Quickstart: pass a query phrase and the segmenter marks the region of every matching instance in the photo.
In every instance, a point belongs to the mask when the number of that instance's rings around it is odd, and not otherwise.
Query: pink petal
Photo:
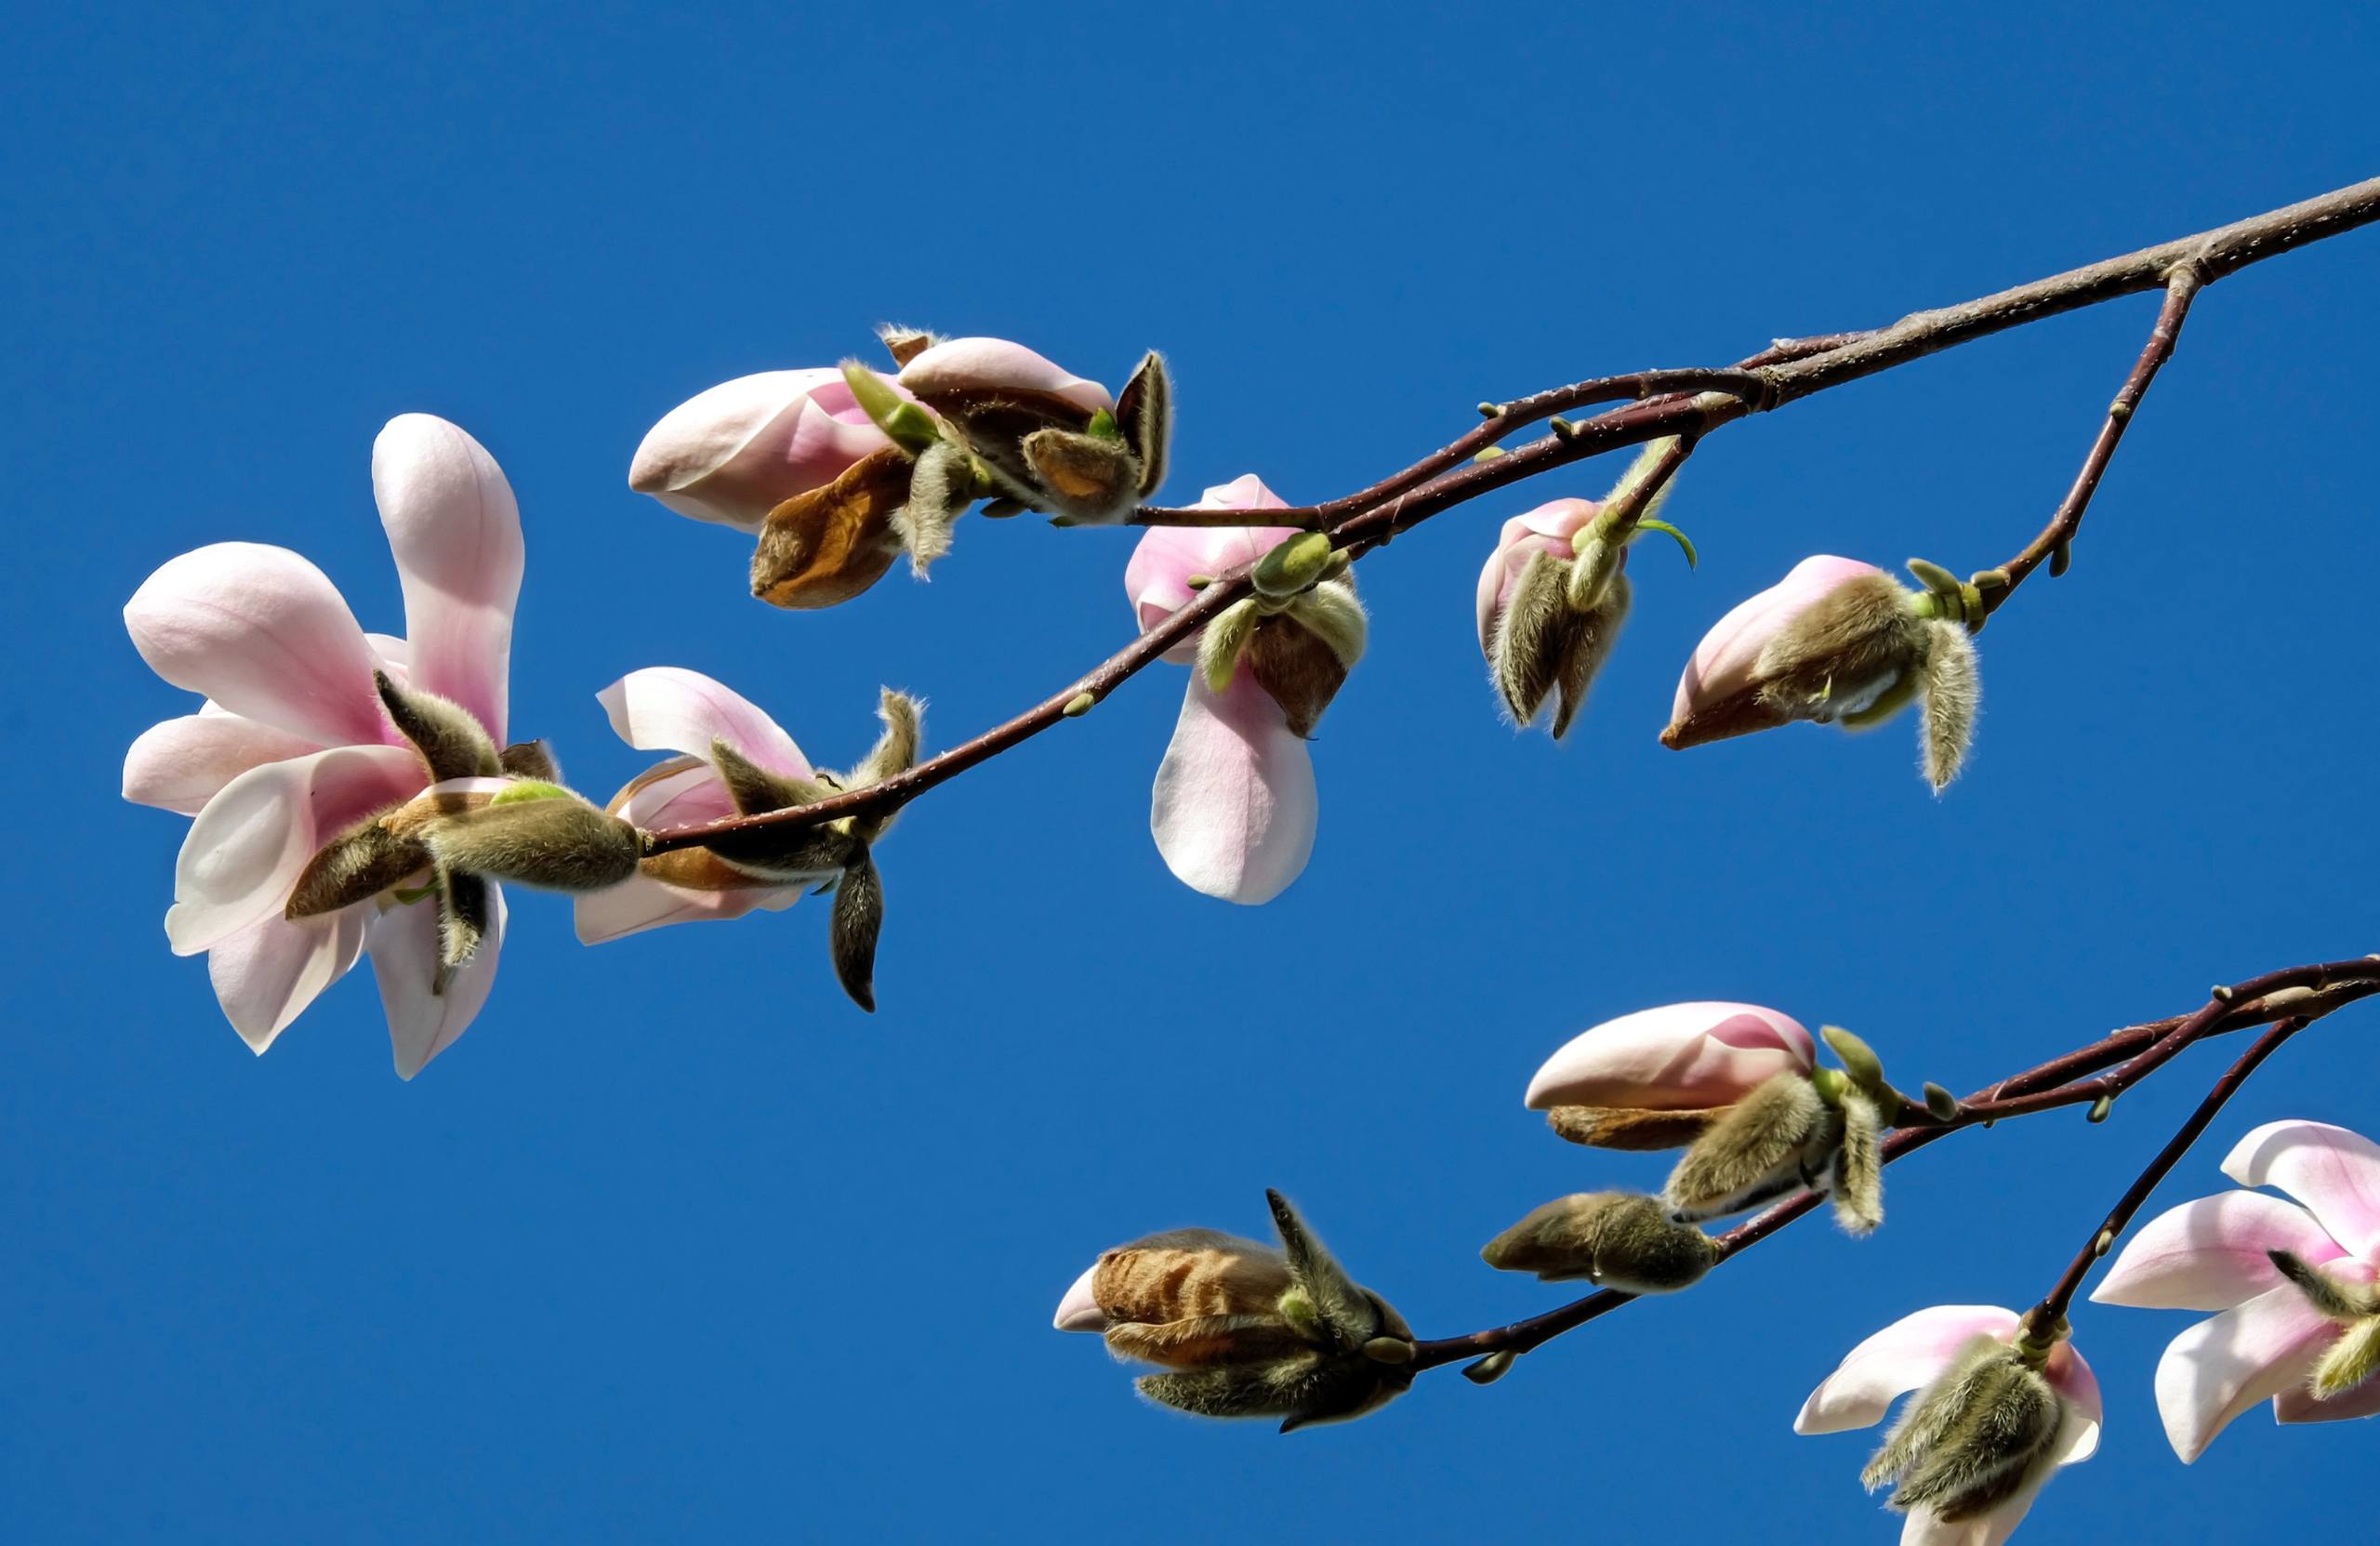
[[[1501,527],[1497,543],[1480,575],[1475,594],[1477,629],[1483,651],[1489,648],[1493,620],[1518,577],[1535,554],[1540,550],[1565,560],[1573,557],[1572,535],[1600,510],[1596,501],[1563,497],[1506,520]]]
[[[130,801],[194,816],[231,779],[268,762],[304,756],[323,748],[317,743],[246,718],[220,711],[190,715],[159,722],[136,739],[126,754],[123,776],[123,797]]]
[[[782,911],[791,907],[805,894],[803,886],[753,887],[724,891],[691,890],[640,875],[616,886],[575,897],[574,905],[574,927],[582,945],[599,945],[653,929],[683,922],[733,920],[756,910]]]
[[[1882,572],[1873,565],[1827,554],[1804,559],[1777,585],[1748,599],[1722,617],[1698,645],[1680,681],[1673,706],[1673,721],[1684,720],[1698,707],[1726,698],[1749,684],[1761,653],[1791,619],[1851,577]]]
[[[657,777],[634,788],[627,800],[618,804],[615,813],[647,830],[669,830],[707,824],[737,813],[732,797],[715,772],[706,763]]]
[[[675,750],[707,759],[713,738],[724,739],[749,759],[771,771],[795,778],[810,778],[813,771],[794,742],[769,716],[735,693],[699,672],[679,667],[649,667],[631,672],[598,694],[616,733],[630,746],[644,750]]]
[[[1195,594],[1185,581],[1194,575],[1215,575],[1254,561],[1299,531],[1298,527],[1151,527],[1144,535],[1127,563],[1125,585],[1142,631],[1147,631],[1188,603]],[[1227,484],[1209,487],[1194,509],[1255,509],[1286,508],[1286,502],[1250,473]],[[1197,635],[1170,648],[1163,658],[1174,664],[1191,664],[1197,656]]]
[[[437,903],[432,899],[390,908],[371,919],[366,941],[386,1014],[398,1077],[409,1080],[463,1034],[479,1013],[492,988],[505,932],[507,909],[501,889],[491,884],[488,927],[471,960],[449,976],[443,992],[433,992],[440,953]]]
[[[1796,1434],[1818,1434],[1870,1426],[1881,1420],[1896,1398],[1928,1383],[1948,1366],[1961,1345],[1981,1333],[2005,1338],[2018,1323],[2015,1311],[1989,1305],[1947,1305],[1929,1307],[1896,1322],[1859,1342],[1806,1400],[1793,1425]]]
[[[712,387],[667,414],[648,433],[633,456],[628,483],[680,514],[755,533],[776,504],[829,483],[853,465],[889,443],[853,399],[840,370],[833,366],[756,373]]]
[[[2104,1415],[2103,1396],[2094,1371],[2069,1341],[2053,1349],[2043,1372],[2047,1381],[2068,1405],[2056,1447],[2056,1463],[2061,1466],[2081,1462],[2096,1453]]]
[[[358,905],[325,917],[295,921],[270,916],[218,943],[208,953],[208,971],[219,1003],[237,1033],[260,1056],[277,1037],[324,989],[353,967],[363,951],[369,907]]]
[[[1104,1332],[1110,1324],[1092,1295],[1092,1285],[1099,1265],[1095,1262],[1082,1273],[1065,1293],[1053,1317],[1053,1328],[1061,1331]]]
[[[1702,1001],[1658,1007],[1608,1021],[1580,1034],[1551,1057],[1532,1078],[1524,1101],[1529,1110],[1573,1103],[1644,1109],[1691,1109],[1729,1103],[1778,1073],[1807,1070],[1815,1064],[1815,1047],[1809,1033],[1791,1016],[1760,1006],[1723,1001]]]
[[[1073,376],[1032,350],[1009,340],[986,337],[964,337],[943,341],[919,353],[899,373],[898,383],[923,398],[949,391],[1029,390],[1060,396],[1090,413],[1115,408],[1114,399],[1100,383]]]
[[[2222,1163],[2224,1172],[2243,1186],[2273,1185],[2297,1198],[2347,1253],[2369,1260],[2380,1254],[2380,1145],[2346,1129],[2318,1122],[2290,1120],[2266,1124],[2244,1136]]]
[[[279,916],[301,870],[330,837],[364,816],[398,804],[423,786],[426,769],[411,747],[347,746],[259,766],[231,780],[200,811],[184,840],[176,866],[175,904],[166,916],[166,931],[176,955],[204,951],[263,918]]]
[[[2304,1384],[2294,1385],[2274,1397],[2275,1421],[2285,1424],[2310,1423],[2350,1420],[2380,1415],[2380,1378],[2376,1378],[2330,1399],[2316,1399]]]
[[[2136,1231],[2090,1297],[2096,1302],[2139,1307],[2214,1311],[2230,1309],[2283,1281],[2265,1253],[2283,1248],[2312,1262],[2327,1262],[2345,1253],[2305,1209],[2268,1194],[2236,1191],[2188,1202],[2167,1211]]]
[[[1170,871],[1194,891],[1248,905],[1269,902],[1299,876],[1310,857],[1318,818],[1318,799],[1306,743],[1289,732],[1281,708],[1244,668],[1220,698],[1210,691],[1203,677],[1194,671],[1178,723],[1155,780],[1151,813],[1151,832]]]
[[[141,657],[166,681],[213,699],[224,708],[322,745],[377,744],[390,738],[371,678],[374,654],[342,598],[318,568],[287,549],[247,543],[219,543],[172,559],[145,581],[124,609],[127,630]]]
[[[403,587],[411,687],[450,697],[474,715],[500,746],[506,740],[509,643],[523,564],[523,546],[516,498],[495,460],[470,435],[445,420],[419,413],[392,418],[375,442],[372,469],[375,496]]]
[[[2254,1406],[2304,1383],[2321,1350],[2338,1334],[2336,1326],[2313,1309],[2294,1285],[2284,1284],[2188,1328],[2170,1343],[2155,1372],[2156,1398],[2168,1439],[2184,1463],[2193,1462],[2223,1427]]]

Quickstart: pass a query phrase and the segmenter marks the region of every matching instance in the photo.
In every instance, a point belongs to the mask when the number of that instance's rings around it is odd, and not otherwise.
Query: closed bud
[[[1272,547],[1257,562],[1250,573],[1250,582],[1259,596],[1282,601],[1302,594],[1319,581],[1334,548],[1328,535],[1320,532],[1301,532]]]
[[[1113,439],[1091,434],[1094,420],[1104,414],[1122,429],[1117,403],[1099,383],[1073,376],[1025,347],[1001,338],[968,337],[937,341],[904,363],[898,384],[932,410],[962,439],[1005,496],[1027,506],[1087,522],[1117,519],[1129,509],[1144,473],[1128,434]],[[1039,439],[1048,430],[1058,438]]]
[[[1465,1379],[1477,1385],[1486,1385],[1495,1382],[1510,1370],[1518,1355],[1508,1350],[1499,1350],[1465,1366],[1461,1371]]]
[[[2052,1463],[2062,1418],[2060,1399],[2046,1377],[1999,1338],[1987,1334],[1972,1338],[1940,1376],[1911,1402],[1861,1475],[1871,1491],[1897,1483],[1887,1506],[1902,1512],[1922,1508],[1947,1525],[1974,1519],[2037,1484]]]
[[[1545,1282],[1579,1278],[1630,1293],[1646,1294],[1678,1291],[1699,1280],[1717,1259],[1715,1244],[1700,1229],[1671,1220],[1659,1199],[1639,1194],[1609,1192],[1567,1196],[1539,1207],[1483,1248],[1483,1260],[1499,1270],[1533,1272]]]
[[[1756,1005],[1702,1000],[1645,1010],[1600,1024],[1575,1037],[1540,1068],[1527,1090],[1526,1105],[1546,1111],[1554,1132],[1573,1143],[1629,1150],[1685,1147],[1705,1133],[1739,1103],[1778,1075],[1811,1076],[1816,1050],[1809,1033],[1789,1015]]]
[[[1636,1152],[1664,1150],[1687,1146],[1725,1113],[1726,1107],[1677,1110],[1646,1110],[1565,1104],[1548,1110],[1548,1124],[1558,1137],[1581,1145]]]
[[[634,456],[628,483],[681,515],[757,534],[769,512],[787,501],[829,484],[858,461],[887,446],[886,438],[856,402],[843,375],[834,366],[747,375],[708,390],[669,413],[648,433]]]
[[[635,874],[645,839],[635,826],[566,792],[556,798],[493,801],[482,810],[439,819],[423,829],[421,839],[442,869],[567,892],[594,892],[620,883]]]
[[[1854,1085],[1873,1095],[1891,1089],[1885,1079],[1880,1059],[1863,1039],[1839,1026],[1822,1025],[1818,1034],[1835,1054]]]
[[[499,749],[477,719],[461,706],[444,697],[399,686],[384,671],[374,670],[374,683],[391,723],[424,758],[433,784],[457,778],[498,776],[503,771]]]
[[[1476,607],[1480,643],[1502,707],[1524,728],[1536,720],[1550,697],[1556,703],[1550,728],[1557,739],[1566,735],[1613,647],[1633,601],[1624,545],[1595,534],[1595,523],[1603,507],[1585,499],[1559,499],[1506,521],[1477,585]]]

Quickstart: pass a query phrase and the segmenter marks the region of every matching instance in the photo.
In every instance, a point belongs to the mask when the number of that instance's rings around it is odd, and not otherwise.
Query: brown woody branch
[[[1739,367],[1712,371],[1649,372],[1591,380],[1505,403],[1480,427],[1395,475],[1326,505],[1263,512],[1265,524],[1315,526],[1329,531],[1335,547],[1361,553],[1447,509],[1612,449],[1672,434],[1691,439],[1752,413],[1766,411],[2002,331],[2147,290],[2165,287],[2174,326],[2188,303],[2169,287],[2181,270],[2196,276],[2191,292],[2242,267],[2380,219],[2380,178],[2281,209],[1943,309],[1916,312],[1883,329],[1781,343]],[[1219,576],[1187,606],[1084,676],[1018,716],[891,779],[804,806],[652,835],[654,853],[696,846],[720,833],[772,827],[798,829],[855,815],[884,813],[1091,707],[1249,590],[1244,566]],[[1484,462],[1470,459],[1519,428],[1576,407],[1620,398],[1642,398]],[[2106,429],[2060,516],[2069,526],[2078,520],[2128,413]],[[1215,512],[1151,508],[1137,513],[1140,523],[1215,524]],[[2135,401],[2172,346],[2152,342],[2135,371]]]

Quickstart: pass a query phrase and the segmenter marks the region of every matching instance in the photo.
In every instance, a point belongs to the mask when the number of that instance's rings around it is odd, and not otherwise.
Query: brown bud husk
[[[1606,1192],[1563,1196],[1536,1209],[1483,1248],[1483,1260],[1499,1270],[1533,1272],[1544,1282],[1583,1277],[1601,1286],[1638,1294],[1674,1292],[1697,1283],[1717,1260],[1717,1246],[1699,1228],[1672,1221],[1659,1199],[1640,1194]]]
[[[1548,1111],[1548,1124],[1558,1137],[1581,1145],[1632,1152],[1647,1152],[1684,1147],[1693,1143],[1730,1108],[1723,1107],[1673,1110],[1646,1110],[1580,1106],[1556,1106]]]
[[[1945,1523],[1958,1523],[1985,1513],[2019,1491],[2047,1467],[2064,1418],[2062,1404],[2043,1376],[2012,1348],[1988,1334],[1970,1340],[1946,1371],[1911,1401],[1861,1475],[1871,1491],[1899,1482],[1887,1505],[1901,1512],[1924,1506]]]
[[[325,914],[365,900],[403,882],[430,865],[430,852],[417,839],[398,837],[384,825],[385,813],[366,818],[336,837],[314,855],[298,879],[284,913],[292,921]]]
[[[879,325],[877,330],[878,336],[892,360],[896,368],[905,366],[912,360],[940,340],[932,332],[898,324],[888,323]]]
[[[507,775],[547,783],[562,784],[562,780],[559,765],[548,742],[540,739],[506,746],[498,755],[502,773]]]
[[[1663,1193],[1675,1218],[1691,1223],[1743,1209],[1818,1181],[1840,1136],[1840,1118],[1799,1072],[1777,1074],[1745,1095],[1694,1142],[1671,1176]]]
[[[1194,1318],[1271,1314],[1292,1283],[1286,1260],[1278,1249],[1241,1237],[1202,1228],[1161,1233],[1103,1253],[1093,1271],[1092,1298],[1110,1321],[1160,1323]]]
[[[488,883],[477,875],[455,871],[440,866],[434,872],[438,893],[442,972],[433,984],[433,991],[443,991],[444,974],[468,963],[478,951],[492,916]]]
[[[479,720],[461,706],[441,696],[399,686],[385,671],[374,670],[375,688],[392,724],[419,751],[428,765],[432,784],[463,777],[499,775],[503,771],[499,751]]]
[[[892,519],[909,501],[916,463],[896,446],[885,446],[861,459],[827,485],[790,498],[770,511],[758,539],[751,570],[752,594],[771,604],[791,610],[830,607],[862,593],[884,575],[904,548]]]
[[[1145,499],[1154,495],[1163,482],[1168,469],[1173,410],[1170,376],[1161,356],[1152,350],[1145,355],[1119,394],[1115,416],[1119,430],[1139,463],[1138,498]]]
[[[874,1011],[873,970],[883,914],[883,896],[879,871],[864,847],[837,884],[830,928],[830,949],[837,979],[853,1002],[868,1012]]]
[[[1302,624],[1294,614],[1279,614],[1257,620],[1246,646],[1243,663],[1282,709],[1291,733],[1307,739],[1347,677],[1352,661],[1342,654],[1348,641],[1343,636],[1335,641]],[[1343,581],[1326,581],[1316,589],[1334,588],[1343,594],[1345,605],[1355,606],[1358,625],[1354,630],[1354,652],[1361,652],[1360,608]]]

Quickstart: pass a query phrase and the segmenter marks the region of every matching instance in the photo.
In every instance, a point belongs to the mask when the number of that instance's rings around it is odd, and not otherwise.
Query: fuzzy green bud
[[[1258,594],[1269,600],[1285,601],[1302,594],[1320,580],[1333,548],[1328,534],[1304,531],[1279,543],[1259,560],[1251,575],[1251,584]]]

